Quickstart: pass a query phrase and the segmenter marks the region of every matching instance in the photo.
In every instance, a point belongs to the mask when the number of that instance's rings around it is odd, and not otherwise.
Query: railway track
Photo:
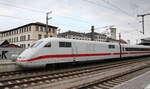
[[[83,70],[86,69],[91,68],[96,67],[94,68],[99,67],[105,67],[111,65],[123,63],[125,62],[126,64],[127,61],[132,63],[134,61],[138,62],[139,61],[143,61],[143,59],[142,58],[138,58],[138,59],[129,60],[119,61],[104,63],[99,63],[88,65],[86,65],[75,67],[74,66],[70,68],[71,67],[67,68],[60,68],[56,69],[44,70],[46,69],[42,70],[44,69],[36,70],[25,70],[17,71],[3,72],[0,73],[0,79],[10,78],[8,77],[12,78],[11,77],[23,76],[34,75],[35,73],[35,75],[39,74],[40,76],[40,74],[49,73],[59,73],[61,71],[65,71],[63,70],[70,71],[78,70],[79,67],[80,71],[82,68]]]
[[[106,72],[110,70],[124,68],[130,65],[130,67],[134,67],[140,64],[143,65],[138,67],[133,71],[137,71],[137,69],[140,69],[147,68],[147,63],[150,63],[150,61],[146,60],[139,60],[138,58],[138,60],[122,62],[118,62],[112,63],[101,65],[93,65],[89,67],[76,68],[74,69],[63,70],[55,72],[47,71],[43,71],[38,73],[34,72],[29,73],[29,75],[25,75],[21,76],[20,75],[19,73],[16,77],[16,75],[12,77],[4,77],[1,79],[0,80],[0,89],[21,89],[25,88],[29,89],[29,87],[36,87],[35,89],[36,89],[40,88],[35,86],[40,85],[52,83],[56,83],[60,81],[71,79],[78,78],[80,77],[94,75],[100,73]],[[69,89],[73,88],[78,89],[84,89],[85,86],[80,85],[80,87],[70,87]],[[88,86],[91,84],[87,83],[84,85]],[[60,88],[55,88],[58,89]],[[5,76],[7,76],[6,74]],[[66,89],[65,87],[64,89]]]
[[[113,87],[118,85],[122,83],[138,76],[148,71],[150,71],[150,70],[149,66],[148,68],[145,68],[129,72],[127,72],[122,74],[116,75],[118,76],[113,76],[109,78],[104,79],[102,80],[89,83],[74,87],[68,89],[109,89],[113,88]]]

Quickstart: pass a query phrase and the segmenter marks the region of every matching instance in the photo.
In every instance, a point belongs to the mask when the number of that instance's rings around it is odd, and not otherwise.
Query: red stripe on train
[[[30,59],[26,60],[18,60],[16,61],[23,62],[33,61],[37,60],[49,58],[58,58],[71,57],[79,57],[92,56],[101,56],[114,55],[120,55],[120,53],[100,53],[98,54],[71,54],[57,55],[50,55],[42,56]],[[150,53],[150,52],[127,52],[125,53],[121,53],[122,55],[131,54],[141,54]]]

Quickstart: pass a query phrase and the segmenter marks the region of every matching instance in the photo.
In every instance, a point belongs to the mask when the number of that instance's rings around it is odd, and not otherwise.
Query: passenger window
[[[65,42],[59,42],[59,47],[65,47]]]
[[[108,48],[112,49],[115,48],[115,45],[108,45]]]
[[[71,42],[66,42],[66,47],[71,47]]]
[[[43,47],[51,47],[51,42],[49,42]]]
[[[72,47],[71,42],[59,42],[59,47]]]

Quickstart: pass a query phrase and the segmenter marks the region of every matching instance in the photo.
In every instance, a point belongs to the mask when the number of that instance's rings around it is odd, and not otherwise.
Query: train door
[[[77,61],[77,56],[76,58],[77,52],[78,51],[77,44],[74,42],[73,41],[72,49],[73,61],[73,62]]]

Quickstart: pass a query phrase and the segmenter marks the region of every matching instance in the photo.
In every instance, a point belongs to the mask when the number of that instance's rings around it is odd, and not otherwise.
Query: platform
[[[14,61],[10,60],[4,60],[0,59],[0,64],[9,64],[16,63]]]
[[[150,75],[150,71],[148,72],[147,72],[137,77],[123,83],[111,89],[113,89],[150,89]],[[148,88],[148,87],[149,87],[149,88]]]
[[[21,70],[21,68],[17,65],[15,64],[17,63],[10,60],[0,60],[0,72],[4,72],[15,71]]]

